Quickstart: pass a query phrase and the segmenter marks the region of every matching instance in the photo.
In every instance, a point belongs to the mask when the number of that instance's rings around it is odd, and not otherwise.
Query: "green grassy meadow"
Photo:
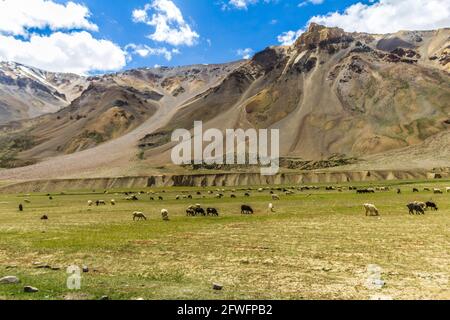
[[[237,199],[230,198],[232,188],[227,188],[223,199],[217,199],[206,191],[217,188],[172,188],[143,190],[157,195],[139,194],[139,201],[126,201],[122,192],[131,190],[83,191],[52,194],[53,201],[44,194],[30,194],[0,195],[0,276],[18,276],[20,284],[0,285],[0,299],[98,299],[105,295],[112,299],[368,299],[387,296],[393,299],[450,299],[450,193],[445,193],[449,180],[366,183],[365,187],[391,185],[391,191],[359,196],[355,191],[325,191],[324,186],[318,191],[297,191],[290,197],[277,190],[281,201],[272,201],[269,191],[259,192],[253,186],[250,198],[244,197],[247,188],[236,188]],[[88,266],[90,272],[82,273],[81,290],[68,290],[66,268],[71,265]],[[441,207],[437,213],[429,211],[423,216],[409,216],[406,203],[433,200]],[[185,217],[186,206],[197,203],[220,210],[220,217]],[[367,269],[372,263],[381,267],[384,287],[370,290],[365,284],[368,277]],[[362,205],[367,202],[375,204],[381,212],[381,217],[366,217]],[[241,204],[251,205],[257,211],[251,216],[240,215]],[[148,221],[132,221],[133,211],[142,211],[148,216]],[[108,205],[88,207],[87,200],[105,200]],[[160,211],[164,208],[169,210],[170,222],[162,221]],[[24,285],[38,287],[39,293],[23,293]],[[444,194],[436,195],[422,189],[442,187]],[[176,195],[193,195],[194,199],[175,200]],[[222,283],[223,291],[213,291],[212,283]],[[270,213],[267,209],[270,202],[274,202],[276,213]],[[150,201],[151,197],[163,196],[164,200]],[[25,206],[24,212],[18,212],[19,202]],[[39,220],[43,214],[48,215],[49,221]],[[420,188],[420,193],[412,193],[412,187]],[[116,207],[109,204],[111,199],[116,199]],[[55,269],[37,268],[45,264]],[[397,188],[403,189],[400,195],[395,192]]]

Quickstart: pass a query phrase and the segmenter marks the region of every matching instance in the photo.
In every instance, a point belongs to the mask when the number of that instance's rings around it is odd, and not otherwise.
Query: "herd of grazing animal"
[[[289,196],[295,194],[293,190],[297,189],[299,192],[320,190],[322,188],[315,186],[302,186],[304,187],[278,188],[262,188],[254,189],[250,188],[243,190],[246,191],[243,195],[248,198],[252,196],[250,192],[262,193],[269,190],[272,201],[281,201],[280,196],[273,191],[283,192],[283,195]],[[432,201],[423,202],[415,201],[406,205],[410,215],[424,215],[427,210],[435,211],[439,210],[438,205]],[[189,206],[186,211],[186,216],[191,217],[218,217],[219,213],[218,209],[210,207],[205,209],[199,204]],[[354,190],[358,194],[372,194],[381,191],[387,192],[391,190],[389,187],[363,188],[351,187],[338,187],[328,186],[323,188],[327,191],[336,191],[343,192],[343,190]],[[216,192],[209,190],[207,194],[217,199],[221,199],[225,197],[225,192],[231,192],[230,197],[234,199],[238,198],[235,189],[226,191],[225,189],[217,189]],[[366,216],[370,216],[379,217],[381,213],[374,203],[365,203],[363,206]],[[450,193],[450,186],[443,189],[425,187],[422,191],[431,192],[437,195],[441,195],[445,193]],[[126,198],[123,200],[130,201],[139,201],[139,196],[146,194],[143,191],[138,193],[129,193],[125,192]],[[251,206],[243,204],[241,207],[241,215],[251,215],[256,212]],[[147,217],[143,212],[135,211],[132,216],[134,221],[146,221]],[[89,207],[96,206],[106,206],[107,202],[103,200],[90,200],[86,202]],[[157,200],[164,201],[163,197],[153,192],[147,192],[146,195],[152,195],[149,200]],[[170,221],[169,216],[169,211],[166,209],[161,209],[161,217],[163,221]],[[183,195],[176,195],[175,200],[186,199],[194,199],[190,193]],[[273,203],[268,203],[268,212],[275,213],[275,207]],[[207,197],[201,192],[197,190],[196,195],[204,199]],[[413,193],[420,193],[420,189],[416,187],[411,189]],[[112,199],[109,202],[111,206],[116,206],[116,200]],[[31,204],[30,199],[24,199],[23,203],[27,204]],[[21,213],[24,209],[22,202],[18,208]],[[47,220],[50,218],[46,215],[42,215],[41,220]],[[403,189],[397,188],[395,193],[401,194]],[[49,200],[54,199],[48,194]],[[109,194],[105,190],[104,194]],[[166,194],[166,191],[161,192]]]
[[[186,215],[189,217],[203,216],[204,217],[208,216],[217,217],[219,216],[219,213],[217,209],[215,208],[207,208],[206,210],[202,208],[200,204],[196,204],[195,206],[192,205],[188,207],[186,211]]]

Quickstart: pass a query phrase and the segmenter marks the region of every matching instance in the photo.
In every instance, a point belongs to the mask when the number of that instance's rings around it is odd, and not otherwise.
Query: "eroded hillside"
[[[175,128],[191,129],[195,120],[204,121],[204,128],[279,128],[281,136],[281,155],[285,157],[316,161],[332,158],[371,159],[371,164],[377,167],[376,158],[385,161],[384,154],[399,155],[408,150],[418,150],[432,141],[431,147],[421,157],[422,161],[413,166],[431,168],[434,164],[432,155],[449,148],[446,138],[450,128],[450,29],[431,31],[399,32],[395,34],[379,35],[346,32],[337,28],[328,28],[314,24],[291,46],[270,47],[254,56],[251,60],[222,65],[196,66],[173,68],[141,69],[91,78],[89,87],[67,107],[56,113],[27,121],[11,123],[3,127],[2,141],[19,146],[15,156],[20,163],[41,162],[30,167],[0,172],[0,178],[66,176],[144,174],[169,165],[171,148],[170,135]],[[12,134],[23,139],[18,143],[11,142]],[[447,164],[440,160],[435,163],[441,166]],[[391,161],[398,167],[402,162]]]

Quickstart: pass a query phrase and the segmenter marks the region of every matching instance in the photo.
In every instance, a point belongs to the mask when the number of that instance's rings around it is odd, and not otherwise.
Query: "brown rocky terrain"
[[[48,72],[13,62],[0,62],[0,125],[12,121],[33,118],[44,114],[56,112],[62,108],[67,106],[83,92],[88,87],[88,82],[86,78],[72,74],[65,74]]]
[[[283,157],[317,163],[329,159],[359,159],[357,163],[336,162],[355,168],[423,169],[450,166],[450,157],[440,157],[449,153],[448,135],[450,127],[450,80],[449,67],[450,29],[431,31],[399,32],[395,34],[379,35],[346,32],[337,28],[328,28],[314,24],[291,46],[270,47],[255,55],[251,60],[222,65],[132,70],[127,72],[90,78],[88,88],[67,107],[58,112],[31,120],[11,123],[2,127],[1,139],[11,147],[11,136],[20,137],[28,143],[21,143],[14,156],[18,163],[39,162],[32,166],[11,170],[0,171],[0,179],[38,179],[58,177],[104,177],[128,175],[146,175],[166,170],[182,170],[170,166],[171,132],[177,128],[191,129],[195,120],[202,120],[205,128],[279,128],[281,137],[281,153]]]

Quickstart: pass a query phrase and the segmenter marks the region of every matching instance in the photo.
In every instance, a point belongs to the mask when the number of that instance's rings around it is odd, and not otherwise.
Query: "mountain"
[[[205,128],[280,128],[282,156],[318,160],[336,155],[347,157],[361,157],[385,152],[419,144],[431,137],[450,128],[450,79],[448,71],[450,66],[450,29],[422,32],[403,32],[387,35],[376,35],[349,33],[337,28],[328,28],[314,24],[291,47],[271,47],[255,55],[253,59],[229,75],[220,86],[204,93],[196,100],[183,107],[166,126],[153,135],[158,137],[178,127],[190,128],[194,120],[200,118],[207,122]],[[153,150],[147,150],[150,156],[159,154]]]
[[[1,162],[5,166],[15,167],[37,162],[34,166],[12,170],[0,171],[0,178],[44,178],[52,176],[109,176],[177,170],[170,165],[170,133],[177,128],[191,129],[195,120],[203,120],[205,128],[279,128],[281,136],[281,153],[284,158],[322,162],[327,159],[341,159],[344,165],[347,159],[359,159],[362,167],[365,163],[375,167],[382,163],[403,167],[410,165],[431,168],[435,165],[450,165],[449,161],[433,161],[433,154],[450,154],[448,143],[450,121],[450,28],[431,31],[403,31],[393,34],[379,35],[360,33],[348,33],[341,29],[311,24],[308,30],[291,46],[275,46],[258,53],[250,60],[221,65],[197,66],[174,68],[141,69],[86,79],[88,85],[78,97],[60,111],[33,119],[10,123],[1,127],[0,142],[9,153]],[[421,155],[422,162],[405,163],[405,150],[414,150],[414,156],[425,150],[429,153]],[[402,161],[394,161],[397,153]],[[385,155],[393,158],[387,162]],[[372,161],[360,161],[368,158]]]
[[[179,105],[220,82],[225,76],[244,62],[238,62],[222,65],[201,65],[173,68],[146,68],[127,71],[122,73],[84,78],[86,87],[77,98],[72,101],[68,106],[51,113],[33,119],[11,122],[0,126],[0,147],[5,151],[0,153],[0,166],[7,167],[18,167],[60,155],[76,153],[93,147],[128,134],[129,145],[134,146],[136,142],[133,137],[136,133],[134,130],[147,122],[153,123],[172,108]],[[145,126],[139,130],[147,130]]]
[[[20,64],[12,62],[0,62],[0,125],[11,121],[34,118],[44,114],[55,112],[68,105],[83,92],[87,84],[86,78],[71,74],[63,74],[47,72]]]

